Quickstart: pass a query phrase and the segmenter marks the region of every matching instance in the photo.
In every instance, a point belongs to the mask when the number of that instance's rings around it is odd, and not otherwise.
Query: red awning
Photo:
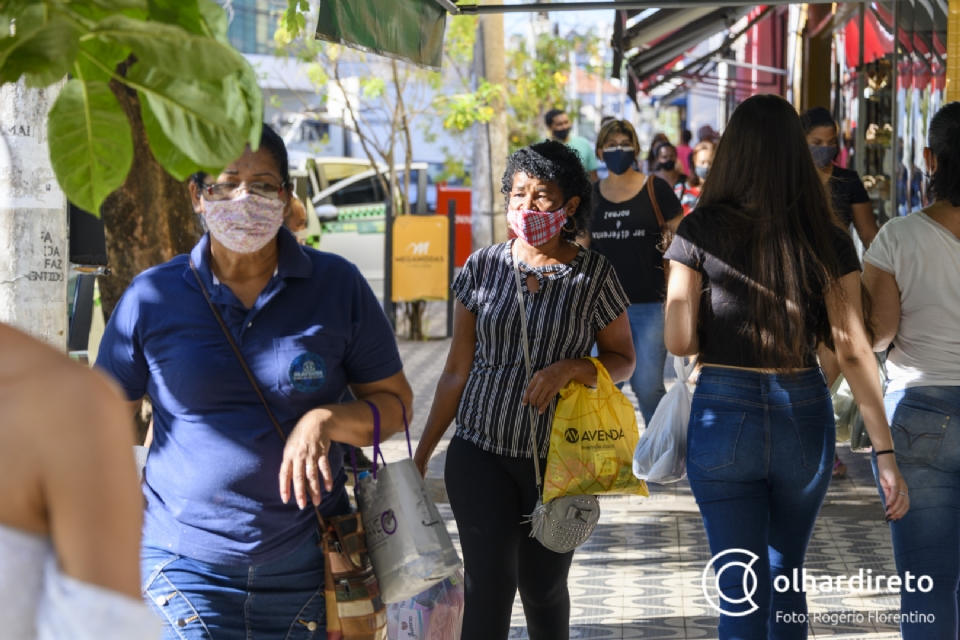
[[[884,57],[894,51],[893,35],[882,26],[872,12],[868,12],[865,17],[864,59],[869,63]],[[845,37],[846,58],[848,67],[852,69],[862,65],[859,56],[859,41],[860,37],[858,20],[854,19],[849,21],[844,31]]]

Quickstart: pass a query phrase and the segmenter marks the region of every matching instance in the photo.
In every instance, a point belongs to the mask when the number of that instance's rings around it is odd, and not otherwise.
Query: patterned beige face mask
[[[203,200],[205,222],[213,237],[226,248],[237,253],[253,253],[264,247],[269,241],[275,237],[282,225],[285,203],[281,200],[274,200],[257,195],[247,193],[237,198],[229,200]]]

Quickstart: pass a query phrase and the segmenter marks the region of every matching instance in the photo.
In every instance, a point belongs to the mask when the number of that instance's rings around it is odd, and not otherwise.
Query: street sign
[[[396,217],[393,224],[392,261],[392,302],[422,300],[447,300],[449,293],[449,263],[450,259],[449,218],[438,216],[425,216],[406,215]]]

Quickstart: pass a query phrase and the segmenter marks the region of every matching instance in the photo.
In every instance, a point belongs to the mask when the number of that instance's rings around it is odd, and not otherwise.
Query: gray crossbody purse
[[[525,522],[532,525],[530,537],[536,538],[545,548],[558,553],[566,553],[572,551],[587,540],[597,525],[600,517],[600,506],[596,497],[589,495],[568,495],[554,499],[545,504],[539,499],[533,512]],[[520,314],[527,385],[529,386],[533,374],[532,370],[527,323],[527,308],[525,303],[517,258],[513,256],[511,247],[511,256],[517,289]],[[530,413],[530,437],[538,494],[542,497],[543,485],[539,464],[538,448],[536,439],[537,419],[536,408],[531,405],[529,409]]]

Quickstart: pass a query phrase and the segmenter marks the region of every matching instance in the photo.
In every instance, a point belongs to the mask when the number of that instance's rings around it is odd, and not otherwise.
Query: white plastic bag
[[[404,426],[410,458],[378,468],[378,459],[385,462],[380,445],[380,413],[376,406],[368,400],[374,419],[374,446],[372,474],[361,477],[357,474],[355,458],[353,463],[356,481],[355,496],[362,519],[367,548],[383,601],[388,604],[404,601],[425,591],[452,575],[463,566],[436,506],[428,494],[424,481],[412,460],[412,450],[406,413],[404,408]]]
[[[439,512],[428,494],[423,480],[411,458],[383,466],[374,478],[372,474],[361,479],[357,491],[357,500],[362,516],[369,554],[384,602],[390,603],[406,600],[428,589],[460,569],[462,564]]]
[[[677,382],[662,398],[649,424],[640,437],[633,459],[633,473],[639,479],[661,484],[680,481],[686,474],[686,442],[692,402],[692,395],[686,383],[696,364],[695,358],[685,367],[681,358],[674,357],[674,365],[677,376]]]

